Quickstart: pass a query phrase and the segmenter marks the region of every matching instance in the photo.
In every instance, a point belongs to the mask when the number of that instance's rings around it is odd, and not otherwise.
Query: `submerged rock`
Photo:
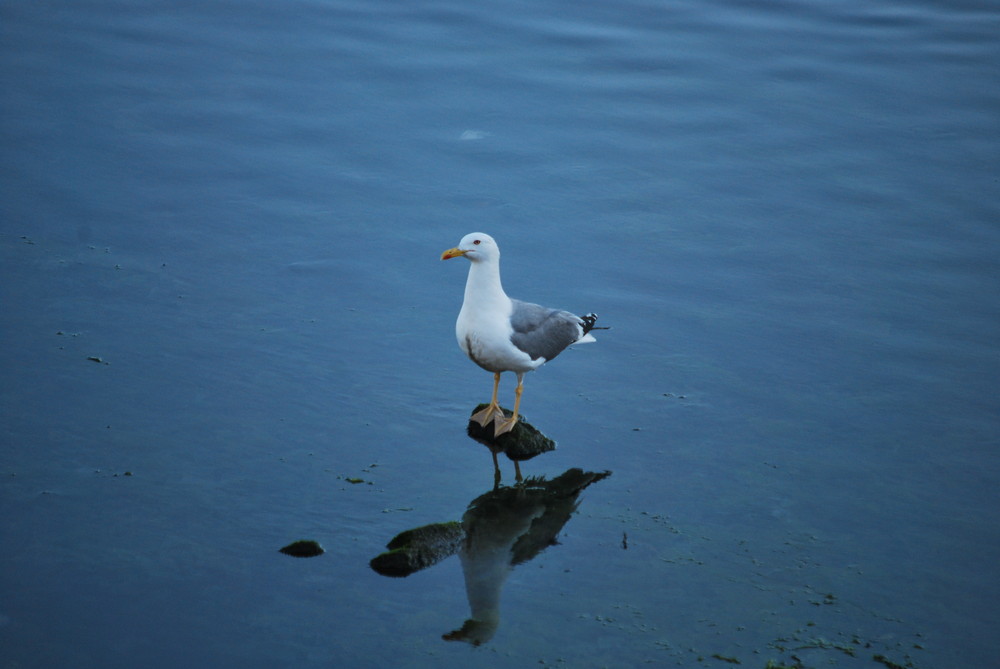
[[[312,557],[320,555],[325,552],[317,541],[310,540],[298,540],[278,550],[284,554],[299,558]]]

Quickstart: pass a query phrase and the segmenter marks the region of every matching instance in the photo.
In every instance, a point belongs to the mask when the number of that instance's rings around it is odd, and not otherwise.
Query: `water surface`
[[[881,667],[875,656],[914,667],[990,666],[1000,563],[998,190],[1000,11],[977,2],[402,3],[305,1],[288,3],[8,3],[0,12],[2,383],[0,654],[4,666],[438,666],[710,666],[787,664]],[[462,559],[448,558],[401,580],[380,576],[367,563],[401,530],[462,519],[468,504],[494,487],[491,454],[465,435],[465,417],[489,395],[491,378],[462,357],[452,336],[467,267],[437,257],[474,229],[498,238],[506,290],[516,297],[599,315],[613,329],[528,376],[522,409],[559,448],[522,464],[525,474],[554,478],[574,468],[614,474],[587,489],[553,545],[504,575],[497,632],[479,647],[441,640],[470,616]],[[325,555],[291,559],[277,549],[300,537],[320,541]],[[501,459],[505,486],[513,483],[512,464]]]

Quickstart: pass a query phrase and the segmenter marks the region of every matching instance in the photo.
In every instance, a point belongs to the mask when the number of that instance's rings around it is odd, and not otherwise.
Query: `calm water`
[[[6,2],[0,10],[0,290],[2,294],[0,505],[0,667],[571,666],[790,666],[992,667],[1000,590],[1000,179],[1000,8],[982,2],[326,2],[297,2]],[[587,487],[555,544],[508,569],[511,545],[546,505],[503,507],[480,542],[483,553],[451,557],[403,579],[380,576],[367,565],[403,529],[462,519],[469,503],[493,488],[491,455],[464,434],[465,417],[490,391],[491,377],[464,359],[452,337],[467,266],[437,257],[475,229],[491,233],[502,246],[505,287],[511,295],[600,316],[612,330],[527,377],[522,410],[559,448],[522,465],[525,474],[553,478],[573,468],[614,474]],[[501,593],[496,631],[479,647],[441,640],[482,605],[482,592]],[[320,541],[324,556],[294,560],[276,550],[299,537]]]

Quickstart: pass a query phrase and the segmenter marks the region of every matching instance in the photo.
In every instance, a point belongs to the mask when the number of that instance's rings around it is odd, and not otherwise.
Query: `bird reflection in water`
[[[578,496],[588,486],[609,476],[611,472],[587,472],[574,467],[552,480],[530,478],[515,487],[499,486],[472,501],[460,522],[440,523],[409,530],[398,535],[387,546],[390,550],[371,560],[371,567],[381,575],[402,577],[433,565],[458,552],[461,560],[471,615],[460,628],[443,635],[446,641],[464,641],[477,646],[489,641],[497,630],[500,620],[499,602],[502,588],[513,567],[531,560],[546,548],[557,544],[557,536],[579,505]]]

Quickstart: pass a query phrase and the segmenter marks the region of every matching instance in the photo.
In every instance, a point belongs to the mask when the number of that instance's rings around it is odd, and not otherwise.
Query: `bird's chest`
[[[483,314],[463,310],[456,324],[456,337],[461,348],[469,358],[481,367],[491,372],[509,371],[517,369],[523,365],[525,355],[513,345],[510,338],[512,331],[508,316],[502,313]]]

